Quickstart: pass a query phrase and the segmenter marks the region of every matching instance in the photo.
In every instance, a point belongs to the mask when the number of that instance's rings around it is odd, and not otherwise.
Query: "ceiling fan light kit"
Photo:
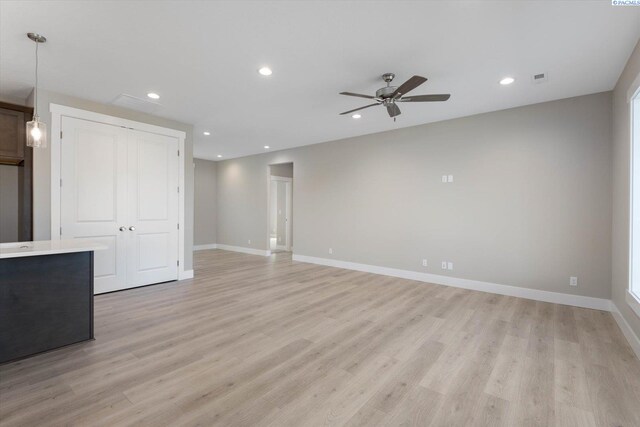
[[[341,92],[342,95],[357,97],[374,100],[375,103],[340,113],[340,115],[344,115],[367,108],[378,105],[386,107],[388,114],[395,120],[397,116],[402,113],[396,102],[439,102],[449,100],[450,94],[421,95],[406,97],[404,95],[426,82],[427,78],[421,76],[415,75],[398,87],[391,86],[391,83],[395,77],[395,73],[386,73],[381,76],[387,85],[377,90],[375,96],[361,94],[350,92]]]

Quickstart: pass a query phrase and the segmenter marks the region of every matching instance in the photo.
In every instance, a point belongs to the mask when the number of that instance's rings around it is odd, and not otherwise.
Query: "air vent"
[[[138,98],[127,94],[121,94],[113,100],[111,104],[128,109],[146,113],[153,113],[157,111],[162,108],[161,104],[145,99]]]
[[[540,83],[546,82],[548,79],[547,73],[537,73],[539,74],[534,74],[532,77],[532,81],[535,83],[539,84]]]

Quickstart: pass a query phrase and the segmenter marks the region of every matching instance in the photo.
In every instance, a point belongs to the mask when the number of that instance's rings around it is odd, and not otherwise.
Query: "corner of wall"
[[[613,316],[625,337],[629,343],[636,356],[640,359],[640,339],[628,322],[614,301],[611,301],[611,311]]]

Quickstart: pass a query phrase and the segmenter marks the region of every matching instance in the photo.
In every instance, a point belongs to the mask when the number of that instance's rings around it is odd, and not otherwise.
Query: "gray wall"
[[[10,165],[0,165],[0,243],[11,242],[15,242],[19,240],[19,167]]]
[[[217,205],[216,179],[217,167],[217,163],[213,161],[198,159],[194,159],[194,245],[199,245],[212,244],[216,243]]]
[[[630,106],[627,100],[628,93],[632,88],[632,84],[640,72],[640,42],[636,47],[617,83],[613,95],[613,206],[612,239],[612,298],[624,318],[634,331],[636,335],[640,337],[640,319],[628,306],[625,300],[625,295],[629,285],[629,241],[630,233],[629,224],[630,202],[630,146],[631,142],[630,127]]]
[[[294,162],[295,173],[293,223],[296,254],[320,257],[452,276],[530,288],[604,298],[611,297],[611,147],[610,143],[611,93],[606,92],[315,145],[218,162],[218,243],[262,249],[268,249],[267,234],[268,219],[267,184],[270,164]],[[441,260],[454,262],[454,271],[440,270]],[[454,183],[441,184],[442,174],[454,174]],[[579,276],[579,287],[568,287],[569,276]],[[424,257],[430,262],[426,269],[419,264]]]
[[[186,132],[184,160],[185,184],[185,269],[189,271],[192,267],[194,186],[192,149],[193,145],[193,126],[175,121],[134,111],[111,105],[103,104],[40,89],[38,93],[38,112],[42,120],[46,122],[49,132],[51,131],[51,115],[49,111],[49,104],[53,103],[123,118],[178,130]],[[51,171],[50,166],[51,158],[50,143],[47,148],[34,150],[33,192],[34,226],[34,240],[48,240],[51,236],[50,224],[51,208]]]

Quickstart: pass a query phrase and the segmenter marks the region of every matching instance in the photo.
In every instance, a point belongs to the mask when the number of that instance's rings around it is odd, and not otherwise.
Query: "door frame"
[[[61,137],[62,117],[68,117],[117,126],[177,138],[180,156],[178,177],[179,183],[178,207],[179,217],[178,248],[178,280],[193,278],[193,270],[185,270],[185,166],[184,161],[186,132],[103,114],[52,103],[51,102],[49,110],[51,114],[51,133],[50,139],[51,161],[51,240],[60,240],[61,216],[61,192],[60,188],[61,172]]]
[[[286,194],[287,199],[286,202],[286,217],[288,218],[287,222],[286,233],[286,240],[284,248],[285,251],[292,251],[291,243],[292,225],[292,188],[293,178],[275,176],[271,175],[269,183],[269,194],[268,198],[269,202],[269,206],[268,213],[269,211],[268,227],[270,230],[271,220],[271,193],[270,195],[271,187],[271,182],[278,181],[285,182],[289,184],[287,187]],[[282,245],[276,245],[276,248],[282,250]],[[270,231],[269,234],[270,237]]]

